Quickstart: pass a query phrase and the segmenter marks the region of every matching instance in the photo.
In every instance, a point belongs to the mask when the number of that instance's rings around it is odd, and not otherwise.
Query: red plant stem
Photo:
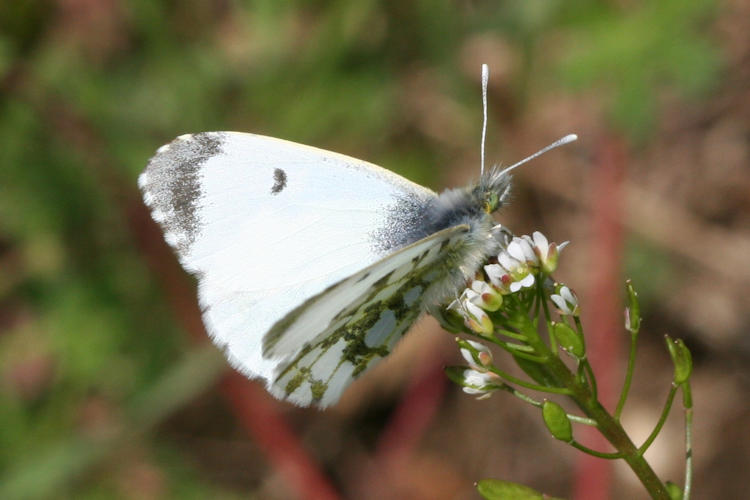
[[[598,385],[598,397],[604,406],[611,409],[617,398],[617,382],[622,377],[617,369],[620,343],[624,340],[619,292],[621,288],[620,266],[622,257],[623,237],[621,210],[623,200],[622,181],[625,170],[627,152],[623,142],[618,136],[604,136],[599,142],[596,153],[596,168],[593,174],[592,232],[590,249],[593,274],[587,295],[595,299],[591,306],[584,308],[584,325],[587,336],[588,357],[594,369]],[[612,473],[611,462],[581,453],[575,471],[574,498],[589,500],[604,500],[609,499]],[[600,450],[606,450],[611,448],[606,440],[595,428],[582,427],[583,440],[589,447]]]
[[[433,349],[431,353],[425,353],[407,388],[401,401],[380,437],[377,450],[377,458],[382,466],[388,467],[390,463],[403,463],[414,448],[436,414],[442,400],[445,388],[445,377],[443,371],[443,361],[436,356]]]
[[[334,488],[305,451],[294,433],[275,408],[276,404],[261,386],[250,381],[235,371],[231,371],[225,375],[221,382],[222,392],[231,405],[241,424],[254,438],[256,442],[301,498],[313,500],[332,500],[340,498]]]
[[[353,498],[402,498],[411,496],[409,485],[414,481],[409,475],[411,468],[408,463],[414,449],[437,413],[445,390],[445,381],[442,357],[436,354],[434,344],[421,351],[421,356],[416,360],[410,382],[393,414],[380,435],[374,456],[361,467],[352,483],[354,493]]]

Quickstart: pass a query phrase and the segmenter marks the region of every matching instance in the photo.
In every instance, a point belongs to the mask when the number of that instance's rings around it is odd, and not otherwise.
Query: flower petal
[[[518,238],[514,238],[508,246],[507,249],[507,253],[512,257],[518,261],[521,262],[526,260],[524,252],[520,242],[520,241],[524,241]]]
[[[546,255],[546,249],[548,248],[549,244],[548,240],[544,234],[538,231],[533,231],[533,239],[535,246],[543,250],[543,255],[547,256]]]
[[[568,305],[561,295],[554,294],[549,297],[561,312],[568,315],[572,312],[568,306]]]

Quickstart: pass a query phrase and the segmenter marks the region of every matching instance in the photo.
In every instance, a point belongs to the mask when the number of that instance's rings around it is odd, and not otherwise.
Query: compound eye
[[[491,193],[486,196],[483,207],[486,213],[493,213],[497,209],[498,201],[498,195],[495,193]]]

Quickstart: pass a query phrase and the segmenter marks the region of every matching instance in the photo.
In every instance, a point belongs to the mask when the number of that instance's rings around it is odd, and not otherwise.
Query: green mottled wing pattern
[[[299,342],[300,349],[286,356],[288,361],[281,362],[269,389],[278,397],[306,406],[312,404],[324,407],[336,402],[349,383],[391,352],[394,346],[422,312],[425,293],[446,275],[453,263],[451,256],[456,255],[464,241],[469,226],[457,226],[443,230],[402,249],[367,268],[339,282],[293,311],[271,329],[264,339],[264,355],[279,356],[279,345],[289,345],[287,336],[303,330],[306,324],[319,324],[323,318],[328,326],[311,340],[308,333],[307,342]]]

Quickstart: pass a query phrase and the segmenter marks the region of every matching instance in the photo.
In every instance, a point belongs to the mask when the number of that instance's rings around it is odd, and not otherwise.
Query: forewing
[[[432,192],[377,166],[338,154],[273,138],[233,132],[213,132],[183,136],[159,149],[139,178],[139,184],[153,217],[163,228],[167,242],[175,249],[184,267],[197,276],[204,321],[213,340],[224,349],[232,364],[249,376],[271,380],[277,366],[287,355],[263,357],[260,340],[270,328],[294,309],[334,284],[383,258],[383,247],[378,241],[388,226],[391,207],[406,199],[424,205],[435,196]],[[311,339],[321,332],[308,330]]]
[[[470,227],[462,225],[440,231],[397,252],[332,286],[296,309],[275,325],[264,339],[265,353],[273,357],[283,356],[287,359],[278,366],[270,390],[278,397],[305,406],[312,404],[324,407],[336,402],[349,383],[387,355],[423,310],[423,297],[428,288],[443,276],[446,257],[454,253],[463,243]]]

